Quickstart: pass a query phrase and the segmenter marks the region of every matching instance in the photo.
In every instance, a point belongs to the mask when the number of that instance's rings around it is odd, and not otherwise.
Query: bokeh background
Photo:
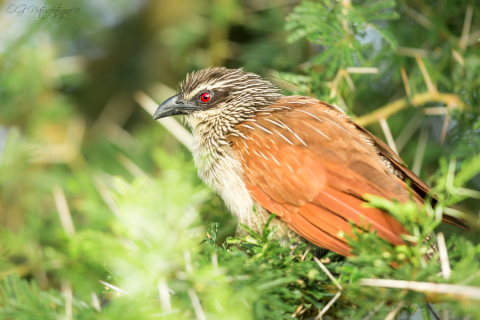
[[[432,90],[425,76],[425,71],[438,90],[455,96],[452,106],[442,101],[431,101],[420,109],[407,104],[400,112],[387,115],[385,123],[365,120],[368,129],[381,139],[394,143],[405,162],[429,182],[462,161],[479,154],[480,6],[474,1],[385,1],[385,20],[372,27],[361,21],[352,21],[351,33],[336,41],[332,34],[338,31],[315,31],[329,24],[328,19],[306,30],[310,15],[303,16],[299,0],[195,0],[159,1],[94,0],[72,1],[0,0],[0,273],[2,277],[14,274],[36,282],[41,290],[56,289],[68,298],[72,294],[86,301],[93,294],[105,303],[105,292],[112,289],[99,284],[97,280],[114,281],[120,272],[107,266],[116,247],[110,242],[129,233],[124,229],[137,224],[157,226],[148,235],[162,237],[156,244],[165,250],[161,259],[174,261],[184,258],[182,251],[189,242],[175,238],[180,234],[187,238],[196,233],[178,224],[186,220],[201,232],[212,222],[219,222],[218,243],[235,234],[236,222],[228,213],[221,199],[204,186],[197,177],[189,150],[165,126],[153,121],[148,109],[152,100],[158,104],[175,93],[177,83],[189,72],[211,66],[242,67],[272,80],[288,93],[306,94],[329,101],[357,119],[397,100]],[[467,213],[473,222],[479,214],[480,175],[475,175],[464,187],[474,193],[453,209]],[[69,17],[56,22],[53,15],[43,18],[31,11],[31,6],[40,8],[44,6],[81,9]],[[478,229],[465,233],[443,225],[441,231],[478,244]],[[46,312],[73,313],[60,298],[45,307]],[[333,1],[313,1],[333,6],[343,3],[364,5],[365,1]],[[138,212],[144,203],[152,211],[144,216]],[[238,313],[239,320],[248,316],[247,307]],[[129,214],[126,225],[121,218],[124,207]],[[167,224],[164,218],[173,212],[176,217]],[[350,52],[348,48],[361,49],[363,56]],[[330,43],[321,42],[322,37],[333,37]],[[126,310],[111,308],[112,315]],[[330,54],[330,48],[337,48],[340,53]],[[174,238],[180,243],[173,244],[165,240]],[[408,75],[407,87],[401,69]],[[130,270],[123,261],[121,271]],[[355,71],[347,67],[367,68]],[[82,308],[74,304],[73,312]],[[185,212],[193,212],[190,219]]]

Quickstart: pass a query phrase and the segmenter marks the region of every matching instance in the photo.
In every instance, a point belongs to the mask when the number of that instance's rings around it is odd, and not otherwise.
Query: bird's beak
[[[187,103],[180,98],[179,95],[175,95],[164,102],[159,106],[154,115],[152,119],[157,120],[166,117],[182,114],[188,114],[197,110],[197,107],[191,104]]]

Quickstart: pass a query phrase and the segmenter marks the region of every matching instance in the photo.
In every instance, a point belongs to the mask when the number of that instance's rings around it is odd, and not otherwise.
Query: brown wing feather
[[[417,175],[407,168],[403,161],[393,152],[389,146],[359,125],[355,124],[358,130],[369,137],[382,155],[390,161],[395,169],[402,173],[404,180],[410,180],[412,189],[422,198],[425,199],[430,193],[432,205],[436,204],[435,196],[430,191],[430,187],[421,179]],[[465,220],[444,214],[442,220],[443,222],[460,228],[464,230],[470,230]]]
[[[366,193],[401,201],[408,201],[408,193],[395,176],[387,170],[380,160],[374,148],[364,140],[350,121],[317,100],[298,97],[289,97],[266,109],[266,113],[257,114],[255,121],[237,125],[236,129],[242,132],[248,139],[231,136],[232,146],[243,166],[246,185],[255,201],[270,212],[274,212],[292,229],[310,242],[343,255],[350,255],[343,234],[352,236],[352,229],[349,221],[353,221],[359,228],[376,230],[380,236],[394,244],[404,243],[399,235],[406,232],[392,216],[378,209],[364,208],[362,196]]]

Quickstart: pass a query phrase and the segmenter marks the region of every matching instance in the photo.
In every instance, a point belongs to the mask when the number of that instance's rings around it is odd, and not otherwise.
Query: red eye
[[[203,93],[200,97],[200,98],[203,103],[207,103],[210,99],[210,94],[208,93]]]

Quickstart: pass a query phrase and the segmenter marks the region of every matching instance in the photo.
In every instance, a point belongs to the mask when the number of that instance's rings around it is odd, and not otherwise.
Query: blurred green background
[[[154,212],[175,212],[177,219],[190,210],[195,212],[191,225],[205,227],[212,222],[220,222],[218,243],[235,234],[236,222],[228,213],[221,199],[198,180],[189,150],[161,125],[155,122],[145,108],[145,94],[158,104],[173,94],[177,84],[188,72],[212,66],[242,67],[272,80],[289,94],[297,92],[332,102],[354,118],[366,115],[393,101],[429,90],[421,66],[425,67],[438,90],[457,96],[465,112],[448,110],[442,101],[428,103],[429,112],[408,105],[386,119],[402,159],[428,182],[444,173],[439,167],[440,158],[466,160],[480,153],[479,122],[480,54],[480,6],[476,2],[428,1],[388,1],[374,10],[387,10],[380,22],[371,27],[352,13],[351,34],[339,35],[343,41],[337,41],[332,30],[327,31],[328,18],[319,22],[301,11],[309,6],[294,0],[222,0],[130,1],[122,0],[46,2],[48,8],[81,9],[69,17],[57,22],[52,13],[47,17],[31,9],[45,5],[38,1],[0,1],[0,273],[3,277],[16,273],[27,279],[34,279],[42,290],[55,288],[85,299],[93,292],[100,296],[103,289],[98,280],[115,280],[114,271],[98,261],[111,261],[111,250],[119,250],[111,241],[126,236],[125,226],[118,222],[124,198],[135,197],[130,204],[134,208],[145,200]],[[480,212],[480,201],[473,196],[455,207],[475,218]],[[162,224],[164,215],[160,214],[143,217],[162,234],[178,224]],[[443,225],[446,234],[456,234],[478,244],[478,230],[462,233]],[[384,141],[386,130],[375,120],[366,127]],[[361,6],[369,1],[313,1],[333,7],[346,3]],[[375,68],[366,74],[352,72],[338,78],[349,67]],[[480,190],[480,174],[465,185],[470,190]],[[400,67],[406,69],[412,93],[406,93]],[[470,9],[468,31],[464,25]],[[369,12],[358,9],[358,13],[368,17]],[[180,242],[178,255],[187,244]]]

